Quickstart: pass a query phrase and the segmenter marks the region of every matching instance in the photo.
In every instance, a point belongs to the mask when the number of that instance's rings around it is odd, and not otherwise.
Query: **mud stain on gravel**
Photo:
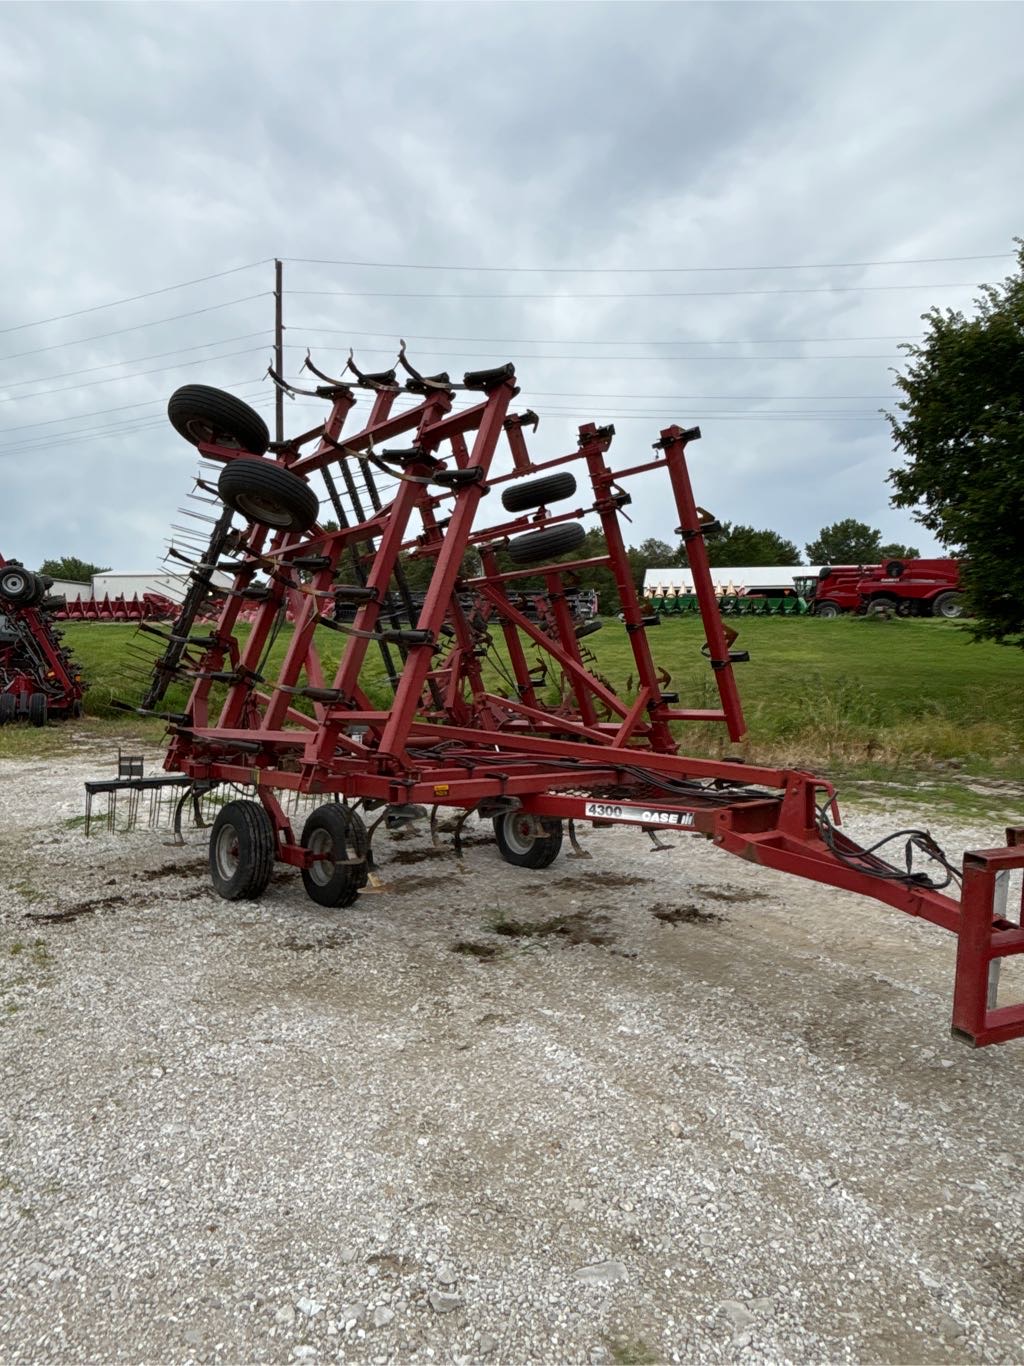
[[[205,859],[191,861],[187,863],[166,863],[155,869],[139,870],[135,875],[135,879],[139,881],[148,882],[171,877],[185,877],[207,871],[209,862]]]
[[[590,871],[554,880],[550,885],[561,888],[588,887],[630,887],[648,883],[651,879],[640,875],[616,873],[608,870]]]
[[[279,947],[292,952],[317,952],[337,950],[348,946],[352,941],[352,936],[335,931],[320,937],[312,938],[306,938],[295,935],[290,935],[283,940]]]
[[[483,961],[492,960],[498,957],[502,951],[497,945],[465,941],[456,941],[450,945],[451,952]]]
[[[692,904],[673,906],[663,902],[651,907],[651,914],[661,922],[672,925],[683,924],[704,924],[723,923],[724,917],[713,912],[703,910]]]
[[[400,894],[431,889],[436,889],[449,881],[448,877],[442,873],[438,875],[428,875],[404,877],[389,884],[388,890],[392,893]]]
[[[616,936],[601,927],[608,925],[608,917],[602,914],[590,914],[578,912],[539,920],[531,920],[503,917],[495,921],[489,928],[496,934],[515,939],[526,939],[556,937],[570,945],[591,944],[597,946],[607,946],[616,943]]]
[[[23,919],[37,923],[58,924],[70,922],[83,916],[110,909],[115,906],[125,904],[126,898],[120,894],[113,896],[82,902],[50,912],[41,912],[27,913]]]
[[[727,886],[714,886],[702,884],[695,884],[692,889],[694,893],[706,898],[732,904],[748,903],[772,899],[767,893]]]

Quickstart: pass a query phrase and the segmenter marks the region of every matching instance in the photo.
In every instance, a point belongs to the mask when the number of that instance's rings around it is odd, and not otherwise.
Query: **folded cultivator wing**
[[[308,894],[322,906],[348,906],[372,876],[374,831],[449,806],[459,812],[455,839],[469,813],[492,821],[499,853],[510,864],[541,869],[557,858],[565,832],[577,849],[576,823],[636,825],[655,841],[667,829],[690,833],[756,863],[871,896],[960,934],[953,1027],[979,1045],[1024,1034],[1024,1006],[996,1006],[990,991],[1000,957],[1024,951],[1024,931],[997,905],[1011,868],[1024,867],[1024,847],[967,855],[959,901],[940,890],[961,879],[927,835],[911,831],[902,870],[840,832],[833,788],[808,772],[686,757],[679,742],[692,724],[719,724],[735,742],[745,733],[733,666],[744,658],[721,619],[703,542],[714,521],[695,504],[685,454],[700,430],[667,427],[646,458],[614,468],[608,462],[615,429],[582,424],[575,450],[534,462],[525,437],[537,418],[511,407],[519,392],[512,365],[466,375],[462,384],[417,374],[402,351],[398,371],[333,379],[306,363],[324,383],[304,393],[325,403],[324,420],[288,441],[272,445],[261,417],[232,396],[198,385],[177,391],[169,403],[171,423],[221,472],[212,491],[223,504],[204,555],[192,568],[189,595],[164,641],[142,711],[155,712],[172,682],[186,681],[191,693],[180,712],[156,711],[171,723],[166,767],[207,793],[222,783],[249,793],[222,805],[209,839],[211,876],[225,898],[260,896],[277,860],[298,867]],[[716,705],[688,706],[655,662],[648,634],[660,619],[637,597],[620,527],[632,480],[660,478],[675,508],[693,576]],[[608,629],[625,631],[636,685],[623,697],[600,672],[570,601],[577,571],[597,564],[611,569],[621,602],[605,606]],[[196,630],[217,570],[232,576],[217,620]],[[296,833],[285,808],[299,797],[322,801]],[[414,600],[405,577],[423,560],[430,570],[426,595]],[[601,554],[576,558],[586,537],[585,517],[603,532]],[[936,879],[909,867],[914,851],[938,871]],[[356,419],[357,392],[370,394],[369,410]],[[289,619],[291,636],[273,649]]]
[[[53,580],[28,571],[17,561],[6,561],[0,556],[0,725],[20,719],[41,727],[49,719],[80,715],[85,688],[78,666],[61,643],[61,634],[52,624],[50,613],[64,607],[64,599],[47,596]]]

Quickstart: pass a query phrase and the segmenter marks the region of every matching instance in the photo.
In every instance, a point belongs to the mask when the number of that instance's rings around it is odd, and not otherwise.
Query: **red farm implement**
[[[60,634],[53,628],[47,608],[63,601],[47,598],[47,590],[52,581],[26,570],[18,561],[5,561],[0,556],[0,725],[22,718],[40,727],[51,717],[61,718],[80,714],[85,688],[78,666],[61,644]]]
[[[178,612],[177,605],[169,598],[161,594],[147,592],[140,596],[136,594],[129,598],[119,596],[112,598],[106,595],[101,599],[80,599],[67,601],[53,613],[56,620],[80,623],[92,622],[139,623],[147,621],[172,621]]]
[[[832,785],[805,771],[686,756],[680,740],[693,725],[719,725],[737,742],[745,730],[733,667],[744,658],[717,609],[703,538],[712,521],[695,503],[686,458],[698,428],[666,427],[648,455],[610,465],[614,428],[582,424],[574,450],[534,462],[525,438],[536,417],[511,410],[518,391],[513,366],[465,375],[462,385],[414,371],[402,352],[398,371],[334,379],[306,364],[324,383],[303,393],[327,405],[323,420],[291,440],[272,444],[260,416],[229,395],[197,385],[176,392],[169,404],[171,422],[220,472],[215,488],[224,507],[205,553],[193,569],[193,591],[171,630],[149,628],[166,642],[141,711],[162,715],[171,725],[166,768],[191,780],[193,796],[224,784],[244,793],[221,807],[209,839],[213,885],[227,899],[260,896],[277,861],[297,867],[310,898],[332,908],[351,904],[374,875],[372,845],[377,828],[455,808],[455,849],[469,814],[492,821],[498,850],[508,864],[541,869],[556,859],[565,836],[578,849],[576,826],[634,825],[655,840],[666,829],[697,836],[752,862],[872,897],[959,935],[953,1032],[979,1045],[1024,1035],[1024,1005],[996,1005],[993,987],[1001,958],[1024,951],[1024,930],[1004,904],[1010,870],[1024,867],[1024,845],[966,855],[962,870],[952,867],[926,832],[905,832],[902,868],[842,832]],[[701,612],[716,705],[687,706],[654,660],[650,636],[658,620],[637,598],[619,524],[633,480],[661,479],[678,515]],[[565,598],[578,571],[594,564],[611,569],[621,602],[605,606],[610,628],[626,634],[635,686],[621,697],[601,673]],[[199,633],[193,626],[215,569],[233,576],[219,618]],[[432,570],[423,605],[410,607],[402,566],[424,559]],[[595,518],[604,535],[603,554],[573,559],[584,539],[583,517]],[[301,797],[322,801],[296,833],[284,808]],[[191,690],[178,711],[158,711],[171,683]],[[287,615],[294,627],[272,656],[271,647]],[[357,390],[370,394],[369,410],[356,422]],[[247,633],[235,631],[243,609],[256,611]],[[933,870],[911,869],[912,856]]]

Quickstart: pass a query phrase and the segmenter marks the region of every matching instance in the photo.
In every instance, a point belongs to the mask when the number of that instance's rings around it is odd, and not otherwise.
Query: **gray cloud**
[[[0,11],[0,116],[4,129],[4,328],[273,256],[557,267],[812,264],[1006,252],[1020,227],[1015,170],[1024,131],[1017,66],[1024,21],[1019,6],[676,5],[9,5]],[[895,341],[749,343],[749,338],[909,338],[929,304],[969,307],[973,289],[726,295],[719,292],[1000,279],[1009,261],[888,267],[666,275],[491,274],[286,265],[289,367],[310,343],[327,366],[341,366],[350,338],[371,367],[385,364],[400,335],[498,340],[410,343],[427,368],[461,369],[515,358],[526,402],[545,414],[534,450],[550,456],[571,446],[577,420],[617,421],[616,459],[632,460],[673,417],[705,430],[693,462],[699,499],[723,517],[773,526],[801,544],[826,523],[853,514],[928,549],[934,544],[887,503],[888,427],[875,415],[890,399]],[[153,566],[196,462],[161,416],[168,393],[185,381],[234,385],[268,407],[263,375],[272,328],[269,265],[150,299],[0,336],[0,442],[6,506],[0,550],[30,562],[67,551],[136,570]],[[637,487],[635,538],[672,532],[661,490]],[[558,298],[356,298],[297,293],[308,290],[401,294],[556,294]],[[204,308],[214,310],[92,342],[79,339]],[[157,354],[217,342],[207,353]],[[305,426],[313,414],[289,406],[289,417]],[[123,360],[124,367],[62,375]],[[618,292],[651,298],[578,298]]]

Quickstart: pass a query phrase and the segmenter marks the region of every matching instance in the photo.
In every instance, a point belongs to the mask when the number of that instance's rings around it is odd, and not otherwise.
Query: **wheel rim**
[[[941,605],[940,612],[943,617],[949,619],[954,619],[960,617],[963,609],[962,604],[955,602],[947,602]]]
[[[242,445],[238,438],[227,432],[217,430],[208,420],[200,418],[192,418],[185,423],[187,434],[197,443],[201,442],[215,444],[234,449],[241,449]]]
[[[503,832],[506,843],[511,851],[517,854],[522,855],[528,854],[537,838],[537,830],[535,818],[525,813],[514,813],[505,819]]]
[[[4,577],[2,584],[3,590],[7,596],[12,596],[23,593],[27,584],[27,580],[24,576],[17,573],[13,573]]]
[[[329,831],[320,829],[313,832],[306,846],[316,859],[308,869],[310,879],[319,886],[326,886],[335,875],[336,867],[333,842]]]
[[[275,527],[286,527],[291,524],[292,515],[289,509],[269,495],[247,493],[236,496],[237,507],[251,520]]]
[[[226,823],[218,834],[214,847],[214,858],[218,874],[226,882],[231,880],[239,869],[239,839],[235,827]]]

